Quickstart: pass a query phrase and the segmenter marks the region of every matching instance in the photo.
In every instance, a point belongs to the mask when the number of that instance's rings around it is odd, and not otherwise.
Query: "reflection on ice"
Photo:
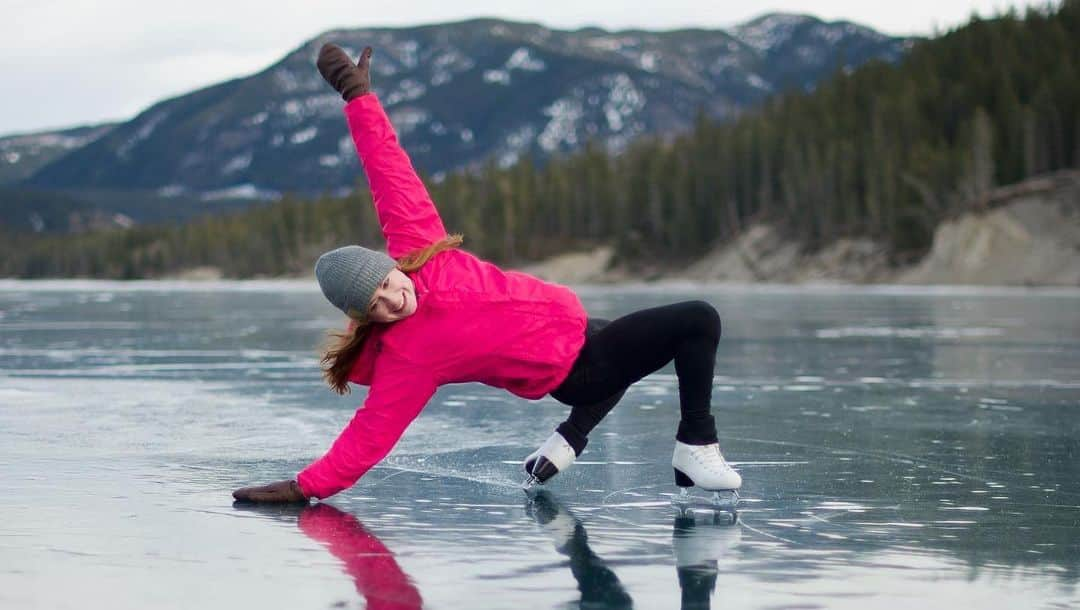
[[[575,517],[549,494],[542,490],[531,495],[527,511],[544,533],[551,538],[557,551],[569,558],[570,569],[581,594],[580,606],[585,607],[632,608],[632,599],[615,573],[602,558],[589,547],[587,531],[581,521]]]
[[[398,564],[390,550],[355,517],[326,504],[304,507],[298,517],[298,527],[308,537],[324,545],[332,555],[344,564],[344,569],[353,580],[357,591],[365,600],[367,608],[420,609],[423,605],[421,595],[409,577]]]

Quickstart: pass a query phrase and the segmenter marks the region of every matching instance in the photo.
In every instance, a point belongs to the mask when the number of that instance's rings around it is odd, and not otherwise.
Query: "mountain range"
[[[576,150],[591,139],[615,155],[641,134],[673,135],[689,129],[699,112],[722,121],[784,90],[811,90],[821,78],[875,59],[895,62],[913,42],[845,21],[827,22],[807,15],[769,14],[727,30],[690,29],[658,32],[634,30],[612,32],[594,28],[563,32],[536,24],[487,19],[405,28],[360,28],[329,31],[309,40],[264,70],[156,103],[127,122],[0,138],[0,183],[19,192],[49,190],[102,205],[112,198],[101,193],[140,193],[170,207],[198,202],[275,199],[283,193],[339,193],[355,187],[360,173],[342,115],[340,97],[323,82],[313,65],[318,50],[326,41],[339,44],[355,57],[365,44],[374,47],[372,83],[417,168],[438,180],[446,172],[490,162],[506,167],[527,155],[538,160]],[[120,210],[139,221],[154,219],[153,206],[144,204],[139,209]],[[174,209],[165,216],[185,216]]]

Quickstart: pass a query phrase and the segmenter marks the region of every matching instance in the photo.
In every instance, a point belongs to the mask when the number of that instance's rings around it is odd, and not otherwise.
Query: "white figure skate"
[[[738,501],[738,490],[741,486],[741,477],[725,460],[717,443],[706,445],[689,445],[676,440],[672,461],[676,484],[681,490],[671,501],[684,513],[693,508],[695,502],[689,493],[689,488],[696,486],[704,490],[713,492],[712,507],[718,509],[733,510]]]
[[[571,466],[577,457],[573,448],[559,432],[554,432],[538,449],[525,458],[524,467],[528,478],[522,486],[527,489],[536,484],[543,484],[558,473],[564,471]]]

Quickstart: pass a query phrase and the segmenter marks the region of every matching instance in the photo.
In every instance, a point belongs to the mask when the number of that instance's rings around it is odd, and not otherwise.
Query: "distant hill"
[[[689,130],[700,107],[712,118],[730,118],[776,92],[792,88],[811,90],[822,77],[876,58],[896,60],[910,43],[849,22],[826,22],[806,15],[770,14],[725,31],[700,29],[657,32],[634,30],[611,32],[593,28],[565,32],[533,24],[488,19],[406,28],[368,28],[330,31],[310,40],[265,70],[157,103],[130,121],[113,127],[32,172],[20,168],[25,188],[139,190],[166,198],[180,195],[200,199],[268,199],[287,191],[310,194],[354,188],[359,172],[341,113],[342,101],[321,79],[313,64],[318,50],[328,40],[344,46],[355,56],[365,43],[375,47],[373,83],[418,168],[435,175],[492,158],[503,167],[528,154],[540,160],[552,154],[577,150],[591,137],[615,153],[641,134],[675,134]]]
[[[14,184],[27,178],[39,169],[70,151],[83,147],[102,136],[120,123],[105,123],[97,125],[76,127],[68,129],[19,134],[0,137],[0,185]]]

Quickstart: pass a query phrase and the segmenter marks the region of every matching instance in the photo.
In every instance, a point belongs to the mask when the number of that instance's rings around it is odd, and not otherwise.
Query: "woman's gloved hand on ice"
[[[233,492],[233,496],[237,501],[257,503],[307,503],[308,499],[304,494],[295,480],[285,480],[266,485],[241,488]]]

